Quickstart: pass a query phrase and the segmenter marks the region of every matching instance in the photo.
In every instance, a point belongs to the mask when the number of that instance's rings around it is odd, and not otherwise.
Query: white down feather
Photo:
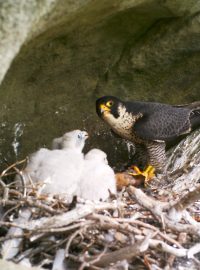
[[[59,195],[63,195],[66,201],[71,202],[72,198],[77,192],[80,180],[80,178],[84,161],[84,157],[82,151],[83,148],[88,135],[85,131],[76,130],[71,132],[66,133],[63,137],[59,138],[62,146],[62,149],[49,150],[49,149],[42,148],[30,156],[30,159],[28,164],[24,171],[25,182],[27,187],[31,182],[36,183],[44,182],[45,183],[42,193],[49,193],[52,195],[58,194]],[[11,259],[18,254],[23,238],[14,238],[4,242],[1,252],[3,259]],[[31,208],[23,208],[18,218],[13,220],[17,224],[26,223],[31,216]],[[20,228],[11,227],[6,235],[19,236],[23,234],[23,230]],[[18,176],[15,181],[21,182]]]
[[[110,195],[109,191],[114,194],[116,194],[116,184],[115,175],[113,169],[108,165],[107,156],[104,152],[98,149],[91,149],[85,156],[84,165],[79,187],[78,196],[85,199],[95,201],[104,200],[108,199],[109,195]]]

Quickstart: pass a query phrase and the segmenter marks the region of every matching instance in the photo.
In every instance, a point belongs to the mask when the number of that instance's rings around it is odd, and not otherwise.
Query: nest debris
[[[28,187],[24,185],[20,167],[25,161],[15,163],[2,172],[0,179],[1,228],[0,232],[1,254],[5,243],[13,239],[18,240],[18,250],[11,260],[17,263],[27,263],[32,266],[38,266],[47,269],[57,269],[61,270],[68,269],[157,269],[178,269],[178,265],[193,265],[194,269],[200,269],[200,262],[198,258],[200,251],[199,239],[200,235],[200,203],[198,202],[200,189],[198,170],[191,190],[186,184],[178,194],[176,187],[185,174],[194,176],[194,161],[182,163],[169,158],[180,167],[173,170],[172,174],[174,179],[173,186],[166,181],[156,181],[148,188],[139,188],[129,185],[118,192],[117,197],[111,198],[110,202],[93,203],[88,201],[74,200],[71,205],[66,204],[63,198],[55,197],[48,195],[38,195],[38,186],[33,185]],[[10,179],[14,179],[14,174],[21,174],[23,189],[19,190]],[[31,213],[27,219],[20,219],[21,214],[27,209]],[[8,234],[10,228],[15,228],[17,233]],[[192,156],[199,162],[199,155]],[[173,152],[176,154],[178,147]]]

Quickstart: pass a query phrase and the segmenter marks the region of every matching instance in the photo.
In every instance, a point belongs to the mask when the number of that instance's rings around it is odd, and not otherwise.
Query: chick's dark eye
[[[111,106],[115,103],[114,102],[110,100],[110,102],[109,100],[106,104],[107,107],[113,107]]]
[[[80,133],[78,135],[78,139],[82,139],[80,138],[82,137]]]

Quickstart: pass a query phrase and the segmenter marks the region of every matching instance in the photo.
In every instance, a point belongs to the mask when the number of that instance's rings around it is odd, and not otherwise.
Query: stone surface
[[[0,56],[1,62],[0,77],[3,81],[0,87],[1,111],[1,120],[0,138],[1,156],[6,157],[9,163],[24,157],[29,153],[44,145],[50,145],[53,138],[60,136],[67,131],[73,129],[87,129],[91,135],[88,147],[98,147],[107,152],[112,165],[127,163],[128,149],[126,144],[112,137],[104,123],[100,121],[96,115],[94,105],[96,98],[105,94],[115,95],[128,99],[152,100],[173,103],[189,102],[200,99],[199,85],[200,81],[200,54],[200,3],[194,0],[125,0],[99,1],[85,0],[73,1],[69,0],[17,1],[0,1]]]

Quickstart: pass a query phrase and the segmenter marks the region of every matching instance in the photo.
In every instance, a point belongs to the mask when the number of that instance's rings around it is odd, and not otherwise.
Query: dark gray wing
[[[190,121],[192,129],[193,130],[199,127],[200,127],[200,101],[197,101],[189,104],[179,105],[175,106],[181,108],[179,107],[189,108],[190,110]]]
[[[156,104],[152,103],[145,106],[142,110],[143,117],[136,122],[133,128],[137,136],[145,140],[154,141],[166,141],[174,139],[181,135],[189,132],[191,127],[190,121],[189,116],[190,118],[190,109],[181,107],[179,108],[164,104]]]

